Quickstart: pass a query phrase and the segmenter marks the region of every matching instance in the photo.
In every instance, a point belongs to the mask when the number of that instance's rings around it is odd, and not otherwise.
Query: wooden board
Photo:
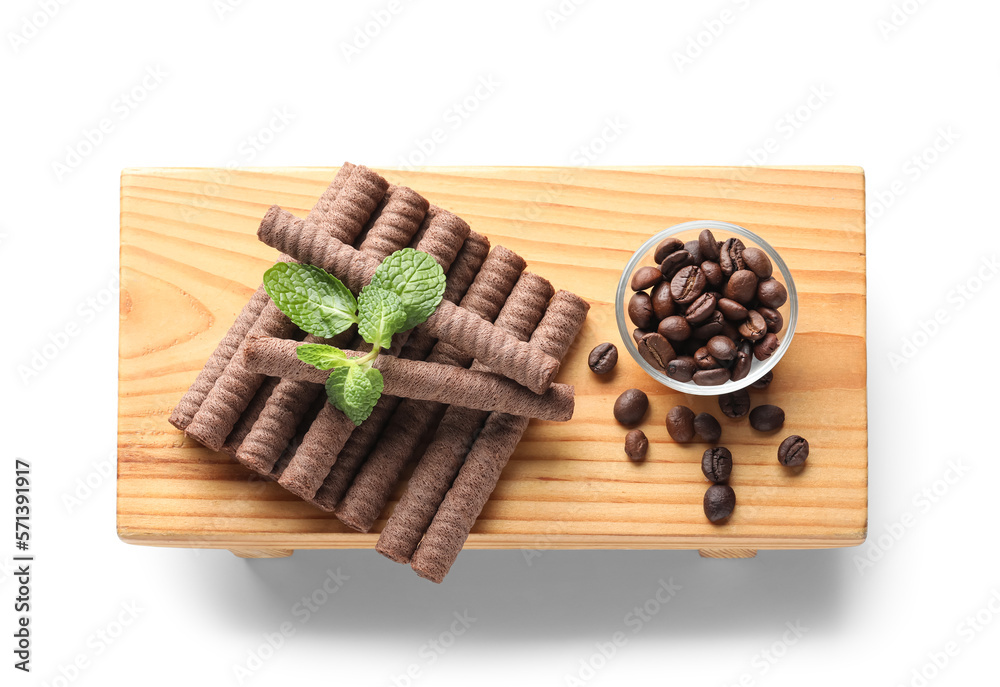
[[[771,168],[674,167],[586,168],[469,167],[379,171],[394,183],[407,185],[469,221],[476,230],[527,258],[529,269],[586,298],[594,307],[558,378],[577,387],[577,412],[570,423],[532,423],[468,541],[469,548],[689,548],[720,556],[752,555],[753,550],[853,546],[865,541],[867,522],[867,452],[864,175],[855,167]],[[372,547],[384,519],[368,535],[349,531],[335,519],[245,470],[227,456],[199,447],[166,422],[171,410],[257,285],[276,253],[255,239],[258,221],[272,203],[304,216],[335,174],[335,168],[285,168],[277,169],[139,169],[123,171],[121,191],[121,305],[117,531],[125,542],[165,546],[230,548],[241,555],[282,555],[296,548]],[[619,341],[612,302],[622,267],[637,246],[659,229],[696,218],[732,221],[762,235],[788,261],[800,293],[800,319],[792,347],[777,367],[773,386],[754,395],[755,402],[775,402],[788,410],[781,437],[763,436],[720,414],[714,398],[685,397],[651,381],[625,353],[610,380],[589,373],[586,354],[600,341]],[[679,402],[723,419],[723,442],[736,456],[732,481],[739,504],[728,525],[714,526],[704,518],[701,502],[707,485],[700,471],[701,444],[674,445],[662,422],[668,409]],[[626,430],[614,422],[610,408],[619,392],[634,385],[649,392],[652,407],[643,428],[651,442],[647,463],[637,466],[626,461],[622,447]],[[776,444],[792,432],[808,437],[812,451],[805,470],[795,476],[776,462]]]

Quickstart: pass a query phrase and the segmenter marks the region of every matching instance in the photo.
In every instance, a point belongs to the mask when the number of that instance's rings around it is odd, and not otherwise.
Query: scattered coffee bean
[[[662,263],[665,258],[670,254],[682,249],[684,244],[681,240],[675,237],[669,237],[658,245],[654,253],[654,261],[658,264]]]
[[[647,437],[640,429],[633,429],[627,433],[625,443],[625,452],[631,462],[640,463],[645,460],[649,444]]]
[[[721,410],[723,414],[730,418],[740,418],[746,416],[750,409],[751,401],[749,393],[745,389],[741,389],[734,392],[719,396],[718,401]]]
[[[669,340],[677,342],[683,341],[689,338],[692,331],[691,327],[685,317],[678,315],[673,315],[662,320],[659,324],[657,330],[660,334]]]
[[[691,303],[701,295],[705,288],[707,283],[705,276],[697,266],[689,265],[680,269],[671,280],[671,286],[670,290],[671,296],[676,303],[684,305]]]
[[[666,427],[669,434],[677,443],[686,443],[691,441],[695,436],[694,420],[696,415],[689,407],[679,405],[674,407],[667,413],[666,420]]]
[[[656,368],[665,372],[668,363],[676,357],[676,354],[670,343],[665,337],[658,333],[653,332],[645,335],[639,342],[638,347],[641,356],[648,362]]]
[[[610,343],[601,343],[592,350],[589,356],[588,361],[589,367],[594,373],[603,375],[613,370],[617,363],[618,359],[618,351],[616,346]]]
[[[702,459],[702,469],[703,473],[708,480],[714,483],[719,484],[726,482],[729,478],[731,474],[733,466],[733,458],[730,450],[724,447],[714,447],[704,451]]]
[[[701,441],[708,443],[716,443],[721,437],[722,429],[720,424],[716,418],[710,414],[702,412],[696,415],[693,422],[696,435]]]
[[[730,238],[724,242],[720,250],[720,266],[724,275],[728,277],[737,271],[745,268],[745,263],[742,256],[745,247],[741,240],[737,238]]]
[[[757,296],[760,303],[766,307],[773,308],[778,308],[785,304],[787,300],[787,291],[784,284],[772,278],[759,282],[757,289]]]
[[[704,229],[700,234],[698,240],[702,259],[706,261],[718,261],[720,256],[720,249],[721,245],[715,238],[710,229]]]
[[[700,264],[703,259],[701,255],[699,240],[696,239],[685,242],[684,247],[691,255],[693,260],[693,264]]]
[[[758,389],[766,389],[770,385],[773,380],[773,371],[769,371],[760,378],[751,384],[751,388]]]
[[[720,363],[716,360],[707,347],[707,346],[699,348],[695,353],[694,357],[696,365],[700,370],[704,370],[713,369],[721,367]]]
[[[713,523],[721,522],[729,517],[735,509],[736,501],[735,492],[730,486],[721,484],[714,484],[708,488],[705,494],[703,504],[705,514],[709,521]]]
[[[708,351],[715,360],[724,362],[732,360],[736,357],[737,349],[735,344],[730,337],[719,335],[711,338],[707,343],[706,347]]]
[[[690,382],[697,368],[693,357],[689,356],[681,356],[676,358],[668,363],[667,370],[667,375],[673,379],[680,382]]]
[[[732,321],[740,322],[748,317],[748,309],[741,304],[728,298],[723,297],[718,300],[716,307],[721,312],[725,319]]]
[[[708,284],[713,288],[718,289],[724,283],[724,276],[718,263],[713,261],[706,261],[701,264],[700,268],[705,277]]]
[[[723,333],[724,329],[724,319],[722,314],[717,309],[708,319],[706,322],[691,332],[692,336],[697,339],[707,340],[715,336]]]
[[[783,326],[783,317],[779,311],[768,307],[759,307],[757,310],[763,318],[766,324],[768,332],[771,332],[776,334],[780,332]]]
[[[672,280],[679,270],[687,266],[692,265],[694,261],[690,253],[682,249],[669,254],[660,264],[660,268],[665,280]]]
[[[756,341],[764,337],[767,331],[767,325],[762,315],[756,310],[750,310],[747,317],[740,325],[738,329],[739,334],[750,341]]]
[[[750,270],[743,269],[737,271],[732,274],[724,289],[724,296],[728,298],[744,305],[749,304],[753,299],[756,292],[758,280],[756,275]]]
[[[656,317],[660,320],[664,319],[675,314],[675,305],[670,295],[670,282],[662,281],[654,287],[651,293],[651,298],[653,310]]]
[[[712,314],[715,311],[718,298],[717,294],[713,292],[705,292],[689,305],[685,313],[685,319],[692,325],[697,325],[706,321]]]
[[[779,346],[779,342],[775,334],[768,332],[764,337],[754,344],[754,355],[758,360],[762,361],[766,360],[776,351]]]
[[[780,445],[778,449],[778,460],[782,465],[790,467],[800,466],[805,463],[809,453],[809,445],[807,440],[800,436],[796,435],[791,435],[784,440]]]
[[[633,291],[641,291],[652,287],[662,282],[663,278],[662,272],[658,268],[651,266],[643,266],[634,272],[631,281],[631,287]]]
[[[639,423],[647,411],[649,406],[648,396],[642,391],[634,388],[627,390],[620,395],[615,402],[614,407],[614,416],[619,423],[626,425],[633,425]]]
[[[639,328],[649,330],[655,328],[655,315],[653,311],[650,296],[643,292],[638,292],[633,294],[628,305],[628,313],[629,317],[635,326]]]
[[[744,340],[739,345],[735,359],[731,369],[731,381],[739,381],[745,378],[749,373],[751,369],[753,360],[753,351],[751,342]]]
[[[749,418],[751,426],[757,431],[766,432],[770,432],[780,429],[783,425],[785,418],[785,414],[782,408],[775,405],[765,404],[756,407],[750,411]]]
[[[747,269],[751,270],[761,279],[766,279],[771,277],[773,269],[771,262],[767,255],[762,249],[755,247],[748,247],[744,249],[742,256]]]
[[[696,385],[703,386],[715,386],[723,384],[730,379],[730,371],[722,367],[708,370],[699,370],[693,375],[692,380]]]

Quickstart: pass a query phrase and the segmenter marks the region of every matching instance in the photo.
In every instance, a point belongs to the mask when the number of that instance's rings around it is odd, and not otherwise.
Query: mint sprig
[[[423,322],[436,310],[443,296],[446,280],[443,270],[431,255],[406,247],[390,255],[380,264],[369,285],[363,288],[357,300],[341,281],[318,267],[296,263],[280,263],[265,271],[264,286],[275,305],[304,331],[322,338],[330,338],[357,324],[359,335],[372,346],[372,351],[361,357],[349,359],[342,350],[323,344],[303,344],[296,349],[299,359],[322,370],[332,370],[325,385],[329,400],[358,426],[367,419],[383,390],[383,377],[373,364],[381,349],[391,347],[393,336]]]

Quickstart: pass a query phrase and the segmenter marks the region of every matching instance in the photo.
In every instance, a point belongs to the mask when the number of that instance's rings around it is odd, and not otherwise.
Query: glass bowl
[[[624,347],[640,367],[650,376],[663,385],[686,394],[701,396],[717,396],[748,387],[774,368],[791,344],[796,327],[798,311],[797,294],[792,276],[785,262],[775,250],[761,237],[740,226],[723,221],[699,220],[675,225],[652,236],[633,254],[624,269],[618,285],[615,302],[617,324]],[[712,231],[716,239],[722,241],[732,237],[739,237],[747,247],[756,246],[766,253],[774,268],[773,277],[784,285],[788,294],[787,302],[778,309],[784,320],[784,326],[778,334],[780,341],[778,349],[765,361],[759,361],[754,356],[750,371],[744,379],[734,382],[730,380],[720,385],[706,386],[674,380],[645,360],[640,354],[632,334],[634,327],[627,313],[628,301],[634,293],[629,285],[633,274],[639,267],[656,265],[653,259],[656,247],[668,237],[676,237],[685,242],[696,239],[702,230],[707,228]]]

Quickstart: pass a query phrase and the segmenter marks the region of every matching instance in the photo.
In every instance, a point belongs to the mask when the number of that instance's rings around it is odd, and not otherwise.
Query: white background
[[[997,264],[998,4],[984,1],[848,0],[830,4],[784,0],[647,3],[603,0],[552,2],[406,2],[349,60],[345,53],[375,14],[388,15],[389,0],[348,3],[244,1],[223,12],[213,0],[52,2],[5,0],[1,17],[0,250],[6,313],[4,325],[2,532],[11,526],[14,456],[34,463],[34,670],[29,677],[11,668],[14,585],[7,566],[0,572],[2,685],[238,684],[234,669],[287,621],[296,632],[244,684],[287,685],[304,678],[345,685],[538,684],[615,684],[898,685],[995,683],[1000,580],[993,520],[1000,466],[989,432],[996,427]],[[129,166],[336,165],[347,159],[375,166],[400,165],[437,126],[447,133],[423,164],[855,164],[868,172],[870,537],[858,550],[764,553],[751,561],[705,561],[692,552],[549,552],[527,564],[521,551],[464,552],[443,586],[432,585],[372,552],[301,552],[286,560],[245,562],[224,551],[161,550],[124,545],[115,536],[114,497],[119,172]],[[79,331],[39,375],[23,380],[17,368],[72,323]],[[293,607],[337,569],[349,578],[306,623]],[[681,589],[636,631],[626,616],[671,578]],[[454,111],[483,78],[499,84],[466,119]],[[593,161],[582,156],[612,120],[622,129]],[[467,633],[448,637],[454,612],[476,618]],[[620,630],[628,641],[607,661],[597,652]],[[97,146],[80,145],[104,117],[113,125]],[[77,505],[65,501],[87,479],[100,485]],[[920,328],[939,311],[948,319],[928,337]],[[250,140],[272,125],[271,143],[256,151]],[[130,109],[120,97],[138,88],[143,100]],[[131,623],[109,644],[99,633],[118,633],[118,617]],[[76,673],[67,667],[81,653],[88,666]],[[808,629],[792,644],[787,623]],[[291,114],[287,126],[272,118],[275,108]],[[420,675],[408,683],[401,676],[414,663]],[[445,635],[446,652],[427,645]],[[764,159],[753,152],[775,139]]]

